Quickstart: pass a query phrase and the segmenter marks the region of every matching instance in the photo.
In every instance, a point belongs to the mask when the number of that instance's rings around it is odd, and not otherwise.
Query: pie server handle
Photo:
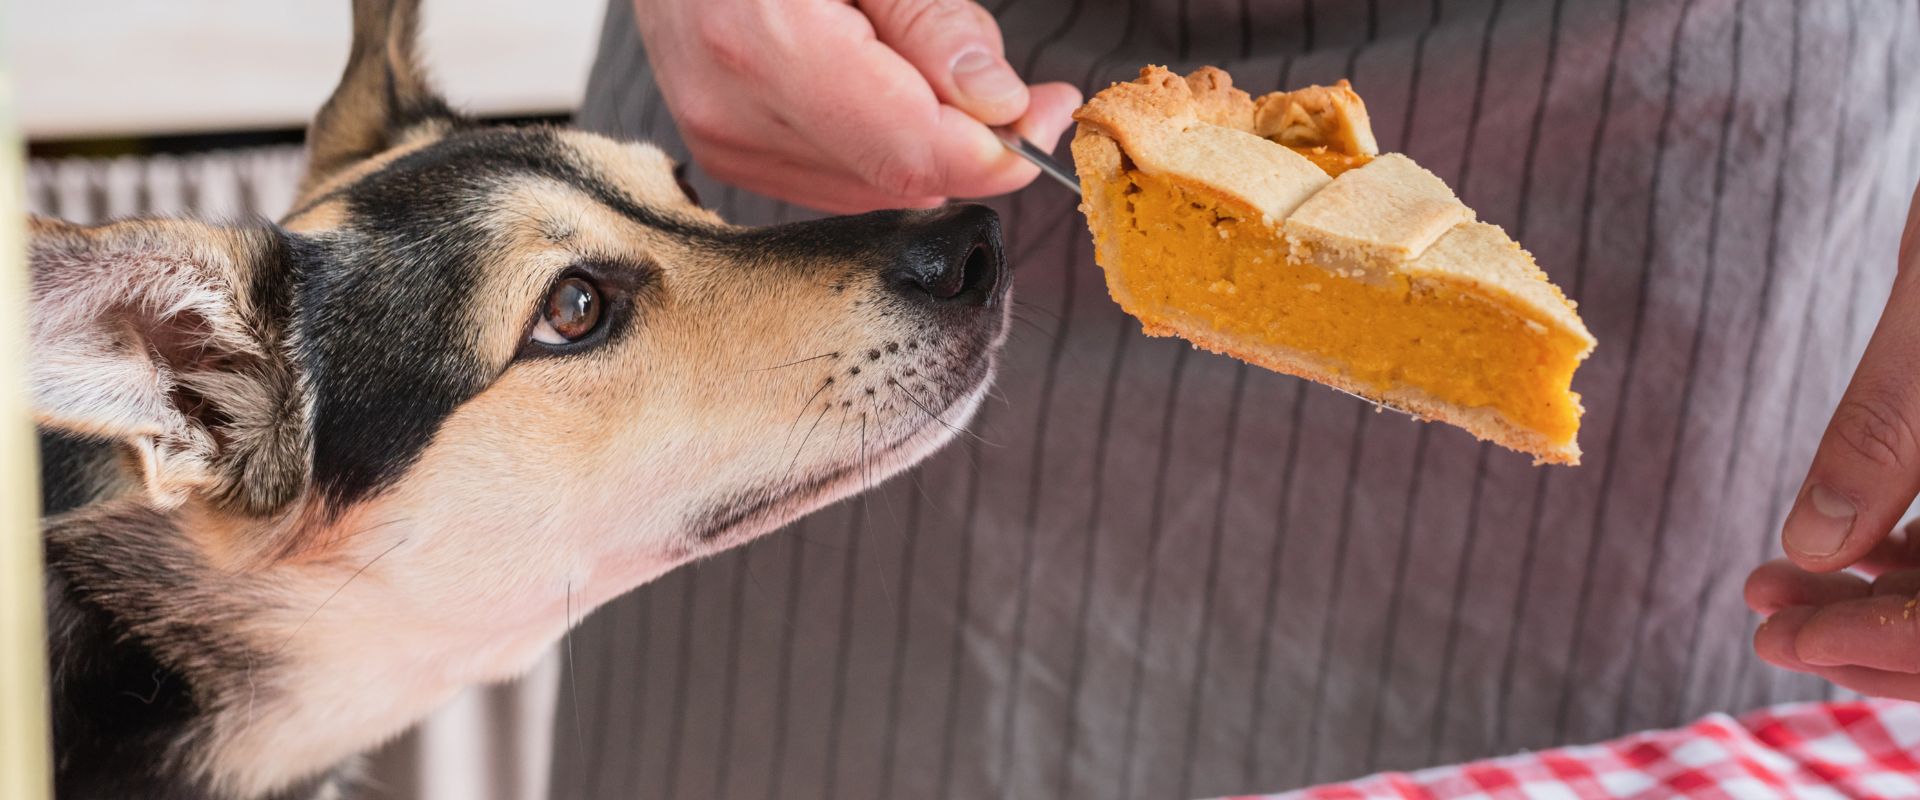
[[[1081,192],[1080,184],[1072,170],[1054,160],[1049,154],[1018,135],[1009,127],[1002,126],[990,128],[1008,149],[1038,167],[1046,175],[1054,179],[1078,196]]]

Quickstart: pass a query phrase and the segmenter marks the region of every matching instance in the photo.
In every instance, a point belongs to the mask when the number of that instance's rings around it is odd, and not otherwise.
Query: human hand
[[[1811,572],[1832,572],[1854,564],[1878,546],[1920,492],[1920,203],[1912,204],[1898,252],[1897,274],[1880,320],[1817,449],[1807,477],[1783,526],[1783,544],[1788,558]]]
[[[1076,88],[1062,82],[1026,86],[1003,59],[1003,39],[992,15],[970,0],[778,0],[634,0],[637,23],[664,97],[696,162],[717,179],[765,195],[833,212],[937,205],[946,198],[994,196],[1017,190],[1034,180],[1038,170],[1006,150],[986,126],[1010,124],[1020,135],[1047,148],[1058,142],[1081,98]]]
[[[1782,532],[1786,560],[1763,565],[1750,576],[1746,590],[1748,605],[1768,618],[1754,638],[1760,656],[1783,668],[1820,675],[1836,683],[1869,694],[1920,699],[1920,562],[1920,526],[1890,534],[1920,489],[1920,197],[1916,195],[1898,251],[1897,272],[1887,304],[1855,372],[1828,425]],[[1849,568],[1875,579],[1840,572]]]
[[[1812,573],[1785,559],[1765,563],[1750,575],[1744,592],[1749,608],[1767,617],[1755,634],[1754,647],[1762,658],[1775,666],[1818,676],[1864,694],[1920,701],[1920,566],[1920,520],[1887,537],[1849,572]]]

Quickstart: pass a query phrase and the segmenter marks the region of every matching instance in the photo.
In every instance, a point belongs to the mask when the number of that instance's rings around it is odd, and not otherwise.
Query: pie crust
[[[1082,182],[1085,211],[1112,296],[1153,335],[1178,335],[1203,348],[1326,384],[1534,455],[1537,462],[1578,464],[1579,397],[1569,389],[1573,372],[1596,345],[1573,305],[1501,228],[1477,220],[1444,182],[1403,154],[1379,154],[1363,102],[1347,82],[1251,98],[1221,70],[1207,66],[1183,78],[1161,67],[1147,67],[1136,81],[1113,84],[1079,109],[1072,149]]]

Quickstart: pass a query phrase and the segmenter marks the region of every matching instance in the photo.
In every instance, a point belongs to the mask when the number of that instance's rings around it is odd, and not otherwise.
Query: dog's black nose
[[[1006,268],[997,214],[986,206],[964,203],[930,212],[910,223],[911,241],[887,274],[890,283],[904,294],[937,302],[973,305],[992,305],[1002,295]]]

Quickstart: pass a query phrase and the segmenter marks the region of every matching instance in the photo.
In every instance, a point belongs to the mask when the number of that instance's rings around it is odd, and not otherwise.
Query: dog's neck
[[[56,748],[77,773],[60,777],[77,787],[107,773],[134,776],[126,786],[179,785],[182,797],[310,797],[348,759],[404,731],[467,685],[510,677],[529,666],[581,613],[607,598],[597,587],[562,586],[523,592],[524,609],[498,625],[475,625],[437,609],[422,609],[394,574],[407,574],[410,559],[434,558],[405,545],[430,533],[392,525],[337,546],[326,559],[289,559],[251,570],[223,563],[219,540],[239,534],[197,517],[192,509],[163,513],[129,499],[102,502],[50,519],[46,525],[56,724]],[[120,796],[113,787],[90,784],[93,796]]]
[[[233,794],[208,768],[207,755],[222,731],[219,721],[244,694],[251,676],[271,674],[275,663],[232,627],[245,614],[249,593],[242,583],[222,579],[193,552],[169,517],[135,504],[110,503],[55,517],[45,527],[50,667],[58,791],[61,797],[97,798],[143,796],[187,799]],[[275,791],[252,794],[280,798],[323,797],[338,776],[326,770],[281,782]]]

